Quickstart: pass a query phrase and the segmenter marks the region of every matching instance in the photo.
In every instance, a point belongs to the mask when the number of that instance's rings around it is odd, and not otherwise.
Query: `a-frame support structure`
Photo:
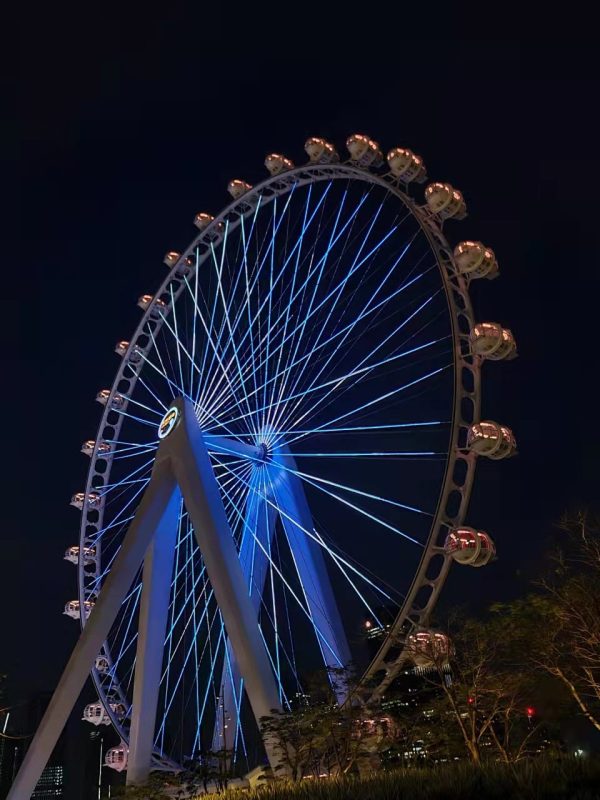
[[[288,448],[280,447],[271,454],[266,469],[271,474],[256,491],[249,494],[240,549],[240,560],[257,618],[269,567],[268,557],[275,533],[275,525],[279,516],[304,594],[308,610],[325,666],[336,670],[345,667],[350,663],[350,652],[344,628],[331,586],[321,545],[314,539],[312,518],[302,483],[296,475],[296,465]],[[234,743],[239,724],[239,707],[243,680],[230,641],[227,641],[228,657],[221,676],[220,701],[226,712],[230,738],[226,738],[224,729],[225,715],[217,715],[212,746],[215,751]],[[347,696],[337,681],[338,702],[343,702]]]
[[[222,692],[233,698],[233,684],[242,682],[256,721],[281,708],[278,687],[258,623],[260,591],[250,591],[244,540],[238,554],[207,449],[220,450],[218,438],[204,439],[191,403],[179,398],[170,411],[168,434],[160,442],[150,481],[92,611],[86,623],[8,795],[8,800],[29,800],[36,785],[140,567],[144,563],[127,774],[127,783],[141,783],[147,778],[151,765],[173,562],[181,503],[185,503],[225,627],[228,647],[234,666],[231,675],[223,677]],[[303,586],[326,666],[346,665],[350,654],[328,577],[320,545],[307,533],[312,532],[312,523],[301,483],[290,471],[294,466],[291,454],[281,451],[274,457],[273,468],[280,460],[281,480],[276,481],[275,496],[269,505],[277,505]],[[223,449],[257,461],[265,456],[261,449],[235,440],[221,439]],[[273,525],[268,523],[261,533],[250,515],[243,535],[272,537]],[[269,740],[264,742],[270,765],[278,763]],[[258,568],[266,575],[266,562]]]

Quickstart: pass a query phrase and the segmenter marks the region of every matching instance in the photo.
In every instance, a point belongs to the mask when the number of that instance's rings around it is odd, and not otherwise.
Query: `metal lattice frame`
[[[379,651],[362,678],[359,690],[362,701],[373,702],[380,698],[403,665],[402,642],[412,629],[426,624],[449,571],[451,558],[444,553],[443,541],[448,530],[464,522],[474,476],[475,454],[466,450],[466,435],[469,424],[479,419],[480,391],[480,358],[471,354],[467,336],[474,323],[467,282],[454,265],[451,249],[436,219],[425,206],[419,206],[407,193],[407,187],[389,174],[377,175],[351,164],[301,166],[266,180],[232,203],[194,239],[169,273],[137,327],[118,371],[103,413],[93,453],[85,491],[86,495],[108,483],[111,469],[111,455],[99,455],[98,448],[102,439],[118,439],[123,419],[114,409],[115,398],[122,397],[121,411],[127,409],[127,400],[145,363],[143,357],[153,346],[145,328],[156,334],[164,322],[156,311],[156,302],[161,299],[165,305],[160,312],[166,317],[185,286],[184,275],[192,276],[210,254],[210,244],[221,240],[220,225],[226,221],[231,231],[252,213],[259,196],[263,205],[289,192],[291,187],[335,179],[350,179],[379,185],[396,196],[414,216],[425,235],[435,255],[444,286],[451,321],[454,355],[454,407],[451,436],[444,481],[435,516],[419,567],[406,600]],[[94,669],[92,674],[100,697],[115,728],[124,741],[129,741],[129,719],[117,717],[110,705],[116,699],[128,708],[129,703],[120,685],[110,674],[113,666],[109,649],[105,646],[102,653],[111,665],[107,674]],[[101,543],[98,539],[95,564],[86,565],[81,557],[79,564],[79,599],[81,604],[95,597],[100,587]],[[97,508],[90,508],[84,503],[81,523],[80,548],[90,546],[92,534],[103,527],[103,500]],[[155,752],[156,766],[171,769],[178,766],[163,754]],[[81,614],[81,626],[85,626],[85,614]]]

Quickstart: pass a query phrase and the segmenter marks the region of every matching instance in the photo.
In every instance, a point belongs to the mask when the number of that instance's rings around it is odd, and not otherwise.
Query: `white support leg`
[[[303,531],[313,531],[313,522],[301,480],[289,471],[297,468],[289,451],[283,450],[273,454],[273,462],[266,468],[270,470],[275,496],[269,499],[282,511],[281,518],[306,596],[311,617],[327,644],[318,636],[325,666],[334,669],[349,665],[351,657],[343,625],[332,589],[321,547]],[[239,556],[243,572],[250,590],[257,619],[258,618],[268,567],[268,558],[253,538],[252,531],[268,553],[274,532],[277,510],[251,488],[246,505],[245,525]],[[222,677],[220,699],[226,714],[216,714],[213,750],[222,749],[224,741],[230,749],[234,742],[227,742],[224,729],[226,723],[234,738],[239,722],[235,700],[239,701],[241,681],[229,640],[227,644],[231,667],[231,675],[225,663]],[[346,699],[346,688],[340,680],[336,684],[339,703]],[[278,460],[284,469],[277,469]]]
[[[258,620],[269,561],[261,547],[269,552],[275,525],[275,509],[250,488],[246,503],[243,530],[239,554],[240,563],[252,602],[256,618]],[[222,669],[219,698],[222,708],[216,715],[212,747],[215,752],[221,749],[233,749],[237,738],[239,722],[238,715],[242,685],[240,672],[230,640],[228,638],[226,659]]]
[[[276,478],[272,481],[277,504],[288,541],[305,595],[313,623],[318,632],[317,636],[325,665],[333,670],[348,666],[351,656],[344,628],[332,588],[321,546],[304,531],[313,532],[314,527],[312,517],[301,480],[293,473],[297,468],[293,458],[287,449],[273,455],[273,466],[269,466],[269,470],[276,471],[278,462],[284,468],[277,471]],[[346,700],[346,688],[342,685],[337,685],[338,703]]]
[[[152,537],[160,522],[175,490],[175,480],[168,460],[155,465],[152,479],[145,493],[95,605],[76,645],[8,794],[7,800],[29,800],[81,691],[140,566]]]
[[[250,596],[208,453],[191,404],[179,399],[177,403],[182,418],[167,438],[162,441],[156,457],[151,480],[144,494],[91,614],[86,623],[8,795],[6,800],[29,800],[97,656],[116,618],[143,559],[148,553],[147,570],[151,576],[145,596],[140,627],[142,641],[139,645],[142,664],[138,664],[139,675],[134,690],[134,701],[139,711],[133,712],[131,782],[145,779],[155,726],[156,702],[160,672],[157,641],[164,642],[164,603],[168,604],[168,593],[160,589],[172,571],[173,541],[169,546],[169,531],[173,532],[173,508],[178,505],[181,490],[197,539],[245,688],[257,722],[280,708],[277,686],[260,632],[254,602]],[[224,440],[223,446],[253,458],[257,453],[251,446]],[[271,767],[279,763],[271,742],[267,740],[265,746]],[[171,567],[157,572],[159,562],[170,546]],[[148,549],[157,530],[160,534],[156,545]]]
[[[146,782],[151,767],[158,700],[169,605],[175,551],[177,542],[181,495],[178,487],[173,493],[144,558],[143,582],[140,605],[135,673],[127,771],[127,785]]]
[[[181,489],[186,507],[192,521],[208,574],[245,686],[246,692],[257,722],[280,708],[277,686],[260,632],[256,615],[240,563],[239,556],[225,512],[222,499],[205,443],[191,404],[180,399],[176,402],[182,418],[162,444],[163,453],[171,458],[175,475]],[[271,766],[275,767],[279,761],[270,741],[264,743]]]

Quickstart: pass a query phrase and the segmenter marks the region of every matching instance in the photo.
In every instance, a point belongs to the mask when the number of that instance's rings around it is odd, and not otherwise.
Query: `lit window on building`
[[[64,769],[62,765],[49,765],[44,770],[36,787],[31,796],[32,800],[48,800],[51,798],[64,797]]]

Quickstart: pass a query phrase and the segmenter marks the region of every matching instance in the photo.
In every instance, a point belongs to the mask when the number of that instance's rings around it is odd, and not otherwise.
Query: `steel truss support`
[[[143,615],[155,609],[161,617],[168,598],[159,597],[159,588],[165,584],[164,572],[156,566],[156,558],[172,535],[173,509],[178,503],[181,490],[239,668],[252,709],[257,720],[280,708],[277,686],[260,632],[256,616],[205,443],[191,404],[179,398],[175,403],[179,412],[178,424],[159,446],[150,481],[88,620],[85,625],[8,795],[6,800],[29,800],[62,730],[114,622],[144,558],[148,558],[144,576],[150,583],[146,586],[141,626],[143,641],[138,648],[148,674],[135,683],[134,697],[148,701],[150,707],[137,710],[130,753],[137,781],[145,780],[150,768],[148,734],[140,728],[156,714],[157,631],[151,631],[150,620]],[[277,762],[271,743],[265,740],[267,755],[273,767]],[[240,445],[239,450],[253,450],[247,446]],[[157,533],[160,541],[153,543]]]
[[[321,546],[313,537],[314,525],[302,482],[296,475],[297,467],[291,454],[286,447],[273,455],[273,464],[267,468],[276,474],[272,482],[276,503],[281,515],[281,519],[304,593],[311,619],[313,623],[325,665],[331,669],[345,668],[349,663],[351,656],[344,628],[331,585]],[[345,701],[347,692],[339,680],[335,682],[339,703]]]
[[[281,708],[277,686],[266,648],[261,636],[256,612],[241,565],[239,556],[227,518],[205,442],[191,406],[178,401],[182,412],[180,423],[165,441],[171,454],[174,472],[181,488],[185,504],[191,519],[211,584],[253,713],[257,721]],[[264,743],[271,766],[279,764],[271,743],[265,739]],[[241,453],[243,448],[252,458],[257,458],[257,449],[232,443]]]
[[[275,509],[267,504],[253,489],[257,475],[253,475],[247,501],[239,557],[242,569],[257,621],[259,616],[261,601],[268,569],[268,560],[262,548],[269,552],[276,522]],[[213,740],[213,750],[233,749],[238,736],[239,718],[239,710],[243,688],[241,675],[229,637],[226,644],[227,650],[220,683],[219,702],[220,706],[217,710]]]
[[[312,536],[314,526],[302,482],[295,473],[298,469],[288,448],[279,448],[253,476],[246,506],[246,513],[240,553],[240,561],[258,619],[269,563],[267,555],[270,551],[278,512],[292,554],[325,665],[332,670],[347,667],[351,658],[347,638],[331,585],[321,546]],[[224,663],[219,701],[223,706],[217,714],[213,739],[213,749],[232,748],[239,726],[238,711],[242,686],[240,673],[229,643],[229,664]],[[334,682],[339,703],[346,701],[347,689],[339,679]],[[259,478],[261,469],[268,471],[264,479]],[[227,741],[225,723],[232,739]],[[261,491],[257,481],[267,488]]]
[[[177,488],[173,493],[144,559],[138,630],[132,710],[127,771],[127,782],[133,784],[142,782],[146,779],[152,760],[157,706],[163,661],[163,653],[168,616],[170,593],[181,506],[181,494]]]
[[[143,560],[154,534],[168,511],[173,496],[177,491],[175,477],[168,460],[155,463],[151,480],[128,530],[118,554],[99,595],[95,606],[86,623],[8,794],[7,800],[29,800],[32,794],[80,693]]]

